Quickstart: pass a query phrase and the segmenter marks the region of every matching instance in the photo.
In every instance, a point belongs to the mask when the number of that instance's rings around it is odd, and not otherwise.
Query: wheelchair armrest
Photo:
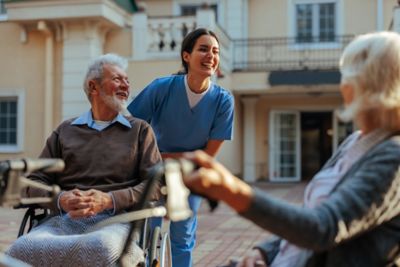
[[[17,237],[21,236],[25,233],[27,233],[34,227],[43,219],[47,217],[49,215],[49,211],[46,209],[37,204],[20,204],[16,206],[15,205],[14,209],[27,209],[24,215],[20,225]],[[26,229],[27,225],[28,223],[28,228]]]
[[[15,206],[14,205],[13,209],[26,209],[24,208],[33,209],[45,209],[43,208],[38,204],[19,204]]]
[[[161,204],[162,204],[161,201],[157,201],[153,200],[155,201],[149,201],[146,203],[146,207],[144,208],[152,208],[156,207]]]

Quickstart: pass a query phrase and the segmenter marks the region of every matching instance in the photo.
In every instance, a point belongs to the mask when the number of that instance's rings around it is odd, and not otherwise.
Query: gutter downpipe
[[[44,20],[39,21],[37,26],[38,30],[42,32],[45,36],[45,75],[44,79],[45,83],[44,94],[44,127],[43,131],[44,137],[45,142],[47,138],[51,132],[53,127],[53,105],[52,107],[53,101],[53,82],[54,80],[53,75],[54,75],[53,71],[54,61],[53,55],[54,45],[53,34]]]

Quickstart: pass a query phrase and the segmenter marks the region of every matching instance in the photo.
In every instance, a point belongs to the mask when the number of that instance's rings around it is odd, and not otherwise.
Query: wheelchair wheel
[[[143,222],[140,233],[139,246],[140,248],[145,249],[146,249],[146,245],[149,241],[148,240],[150,239],[151,227],[148,219],[145,219]]]
[[[169,235],[169,233],[165,233],[162,237],[161,243],[160,256],[160,267],[172,267],[172,260],[171,243]]]
[[[161,234],[161,228],[157,226],[153,231],[151,241],[150,254],[149,252],[150,266],[153,267],[172,267],[171,248],[170,239],[168,233]]]

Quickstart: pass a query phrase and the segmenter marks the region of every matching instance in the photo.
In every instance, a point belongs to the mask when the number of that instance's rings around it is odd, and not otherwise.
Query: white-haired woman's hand
[[[267,267],[267,266],[263,259],[261,252],[257,249],[253,249],[246,254],[236,266],[237,267]]]

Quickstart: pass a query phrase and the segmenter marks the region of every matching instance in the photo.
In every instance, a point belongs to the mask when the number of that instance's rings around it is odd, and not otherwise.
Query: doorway
[[[301,174],[302,180],[310,180],[322,167],[332,154],[333,134],[332,123],[332,112],[301,112],[300,115],[301,141]]]

